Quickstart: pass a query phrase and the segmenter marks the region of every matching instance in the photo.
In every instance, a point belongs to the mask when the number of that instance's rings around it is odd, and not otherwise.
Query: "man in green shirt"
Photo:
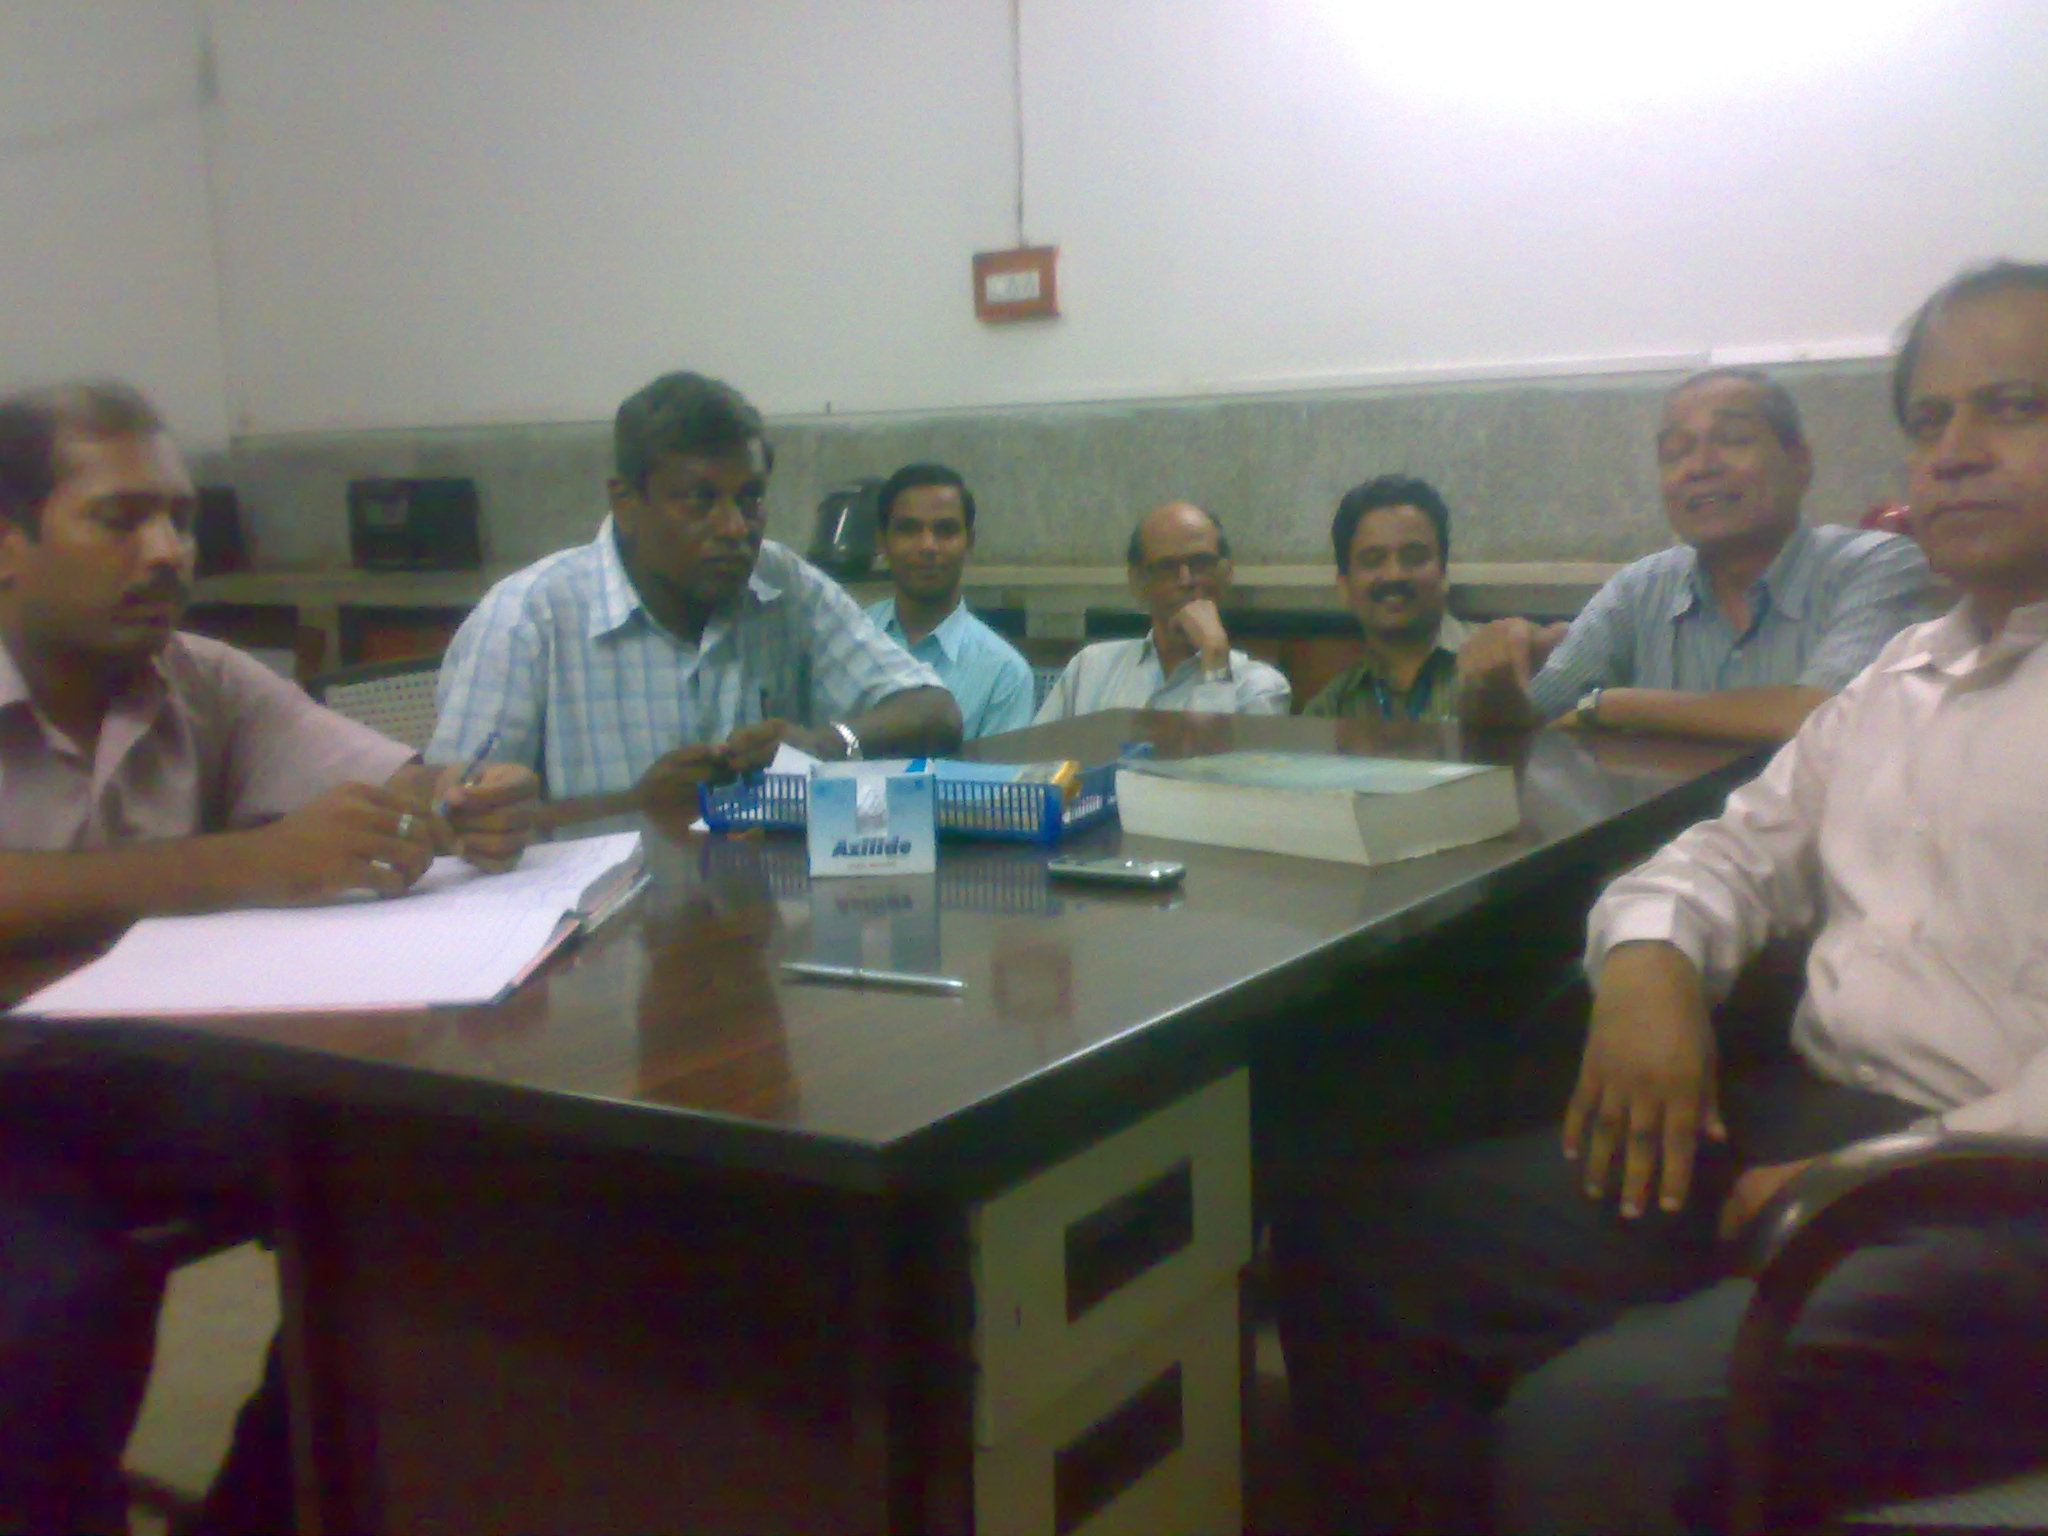
[[[1438,722],[1457,718],[1457,653],[1467,631],[1446,609],[1449,511],[1441,495],[1425,480],[1393,473],[1366,482],[1344,495],[1333,518],[1332,533],[1339,591],[1363,630],[1364,657],[1325,686],[1304,708],[1304,715]]]

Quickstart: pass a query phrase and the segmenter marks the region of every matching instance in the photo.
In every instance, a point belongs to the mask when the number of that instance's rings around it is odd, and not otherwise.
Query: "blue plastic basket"
[[[1003,784],[940,779],[937,788],[937,826],[941,837],[1053,844],[1065,836],[1099,824],[1115,812],[1115,763],[1083,770],[1075,796],[1064,803],[1058,786],[1043,783]],[[699,786],[700,809],[711,830],[802,830],[807,824],[808,778],[798,775],[758,775],[723,787]]]

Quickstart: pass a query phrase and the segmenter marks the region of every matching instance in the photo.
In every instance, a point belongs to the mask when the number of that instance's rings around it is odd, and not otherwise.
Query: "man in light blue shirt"
[[[919,661],[930,666],[958,702],[965,737],[970,739],[1023,727],[1031,722],[1034,694],[1030,666],[1009,642],[969,611],[961,596],[962,577],[974,544],[976,505],[961,475],[946,466],[920,462],[902,467],[883,484],[878,503],[880,542],[897,593],[868,609],[868,617]]]
[[[615,424],[615,476],[609,482],[611,513],[592,543],[552,555],[496,584],[459,630],[441,671],[432,759],[466,762],[489,743],[491,759],[537,767],[553,800],[553,822],[693,803],[696,784],[765,766],[783,741],[826,759],[950,752],[960,740],[959,712],[935,674],[883,635],[839,586],[778,544],[764,541],[765,489],[773,459],[758,412],[730,386],[689,373],[658,378],[621,405]]]
[[[1864,668],[1895,633],[1932,613],[1937,590],[1916,542],[1897,535],[1802,522],[1799,509],[1812,475],[1811,455],[1795,405],[1785,387],[1754,369],[1713,369],[1684,381],[1668,396],[1656,443],[1665,510],[1682,543],[1617,572],[1569,626],[1540,629],[1525,619],[1501,620],[1473,632],[1460,654],[1464,715],[1474,724],[1511,726],[1547,722],[1763,742],[1788,740],[1808,714]]]

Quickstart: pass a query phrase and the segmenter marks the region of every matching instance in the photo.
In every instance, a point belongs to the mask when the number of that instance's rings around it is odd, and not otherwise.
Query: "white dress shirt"
[[[1815,931],[1793,1044],[1820,1075],[1928,1107],[1948,1129],[2048,1135],[2048,652],[2048,602],[2016,611],[1988,644],[1966,603],[1942,619],[1904,631],[1841,693],[1817,710],[1757,780],[1733,794],[1722,816],[1688,830],[1654,858],[1611,885],[1592,913],[1587,964],[1594,972],[1613,946],[1635,939],[1668,939],[1697,962],[1715,998],[1770,935]]]
[[[1206,678],[1198,657],[1189,657],[1168,677],[1164,672],[1150,633],[1139,639],[1102,641],[1085,647],[1071,659],[1035,715],[1036,724],[1118,708],[1268,715],[1288,713],[1292,687],[1282,672],[1235,649],[1230,652],[1230,678],[1212,682]]]

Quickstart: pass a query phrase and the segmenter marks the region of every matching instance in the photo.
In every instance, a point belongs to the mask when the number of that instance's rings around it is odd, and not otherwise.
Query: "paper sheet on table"
[[[811,771],[822,760],[785,742],[779,744],[775,756],[765,771],[771,774],[794,774],[808,777]],[[690,830],[697,832],[709,832],[708,824],[700,818],[691,824]]]
[[[124,1017],[249,1011],[274,1012],[402,1008],[483,1003],[501,996],[578,924],[587,904],[607,898],[638,859],[640,834],[632,832],[530,846],[517,868],[489,876],[456,858],[439,857],[412,891],[399,898],[352,900],[322,907],[249,910],[139,921],[102,957],[28,998],[16,1011],[50,1017]]]

